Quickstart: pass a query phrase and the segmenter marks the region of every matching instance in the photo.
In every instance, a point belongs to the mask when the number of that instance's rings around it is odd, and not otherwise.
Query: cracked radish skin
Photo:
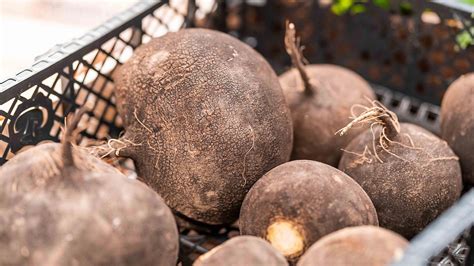
[[[264,58],[249,46],[226,34],[204,29],[186,29],[175,33],[169,33],[138,48],[130,60],[120,68],[116,76],[116,92],[118,109],[126,128],[124,136],[114,143],[114,148],[119,156],[129,157],[134,160],[140,178],[160,194],[175,212],[197,221],[209,224],[223,224],[233,222],[238,216],[240,206],[248,190],[266,171],[289,160],[292,146],[292,127],[290,114],[276,75]]]
[[[245,235],[252,235],[264,238],[292,262],[296,262],[308,247],[323,236],[344,227],[360,225],[378,225],[377,217],[374,206],[367,195],[358,184],[345,174],[337,169],[319,162],[306,160],[298,160],[286,163],[275,168],[270,171],[258,181],[254,185],[247,195],[242,206],[239,222],[241,233]]]

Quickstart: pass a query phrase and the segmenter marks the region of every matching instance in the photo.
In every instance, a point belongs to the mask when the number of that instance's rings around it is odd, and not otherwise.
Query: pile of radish
[[[409,240],[422,230],[460,197],[464,182],[474,184],[474,73],[463,76],[448,89],[442,105],[442,138],[416,125],[399,122],[397,116],[377,101],[369,84],[355,72],[335,65],[305,65],[294,25],[288,22],[284,43],[294,67],[278,77],[263,57],[250,47],[230,35],[206,29],[185,29],[156,38],[136,49],[133,57],[114,73],[117,108],[126,128],[120,137],[98,146],[82,147],[76,145],[78,126],[85,108],[76,113],[62,135],[62,143],[44,143],[22,152],[0,167],[0,265],[174,265],[178,264],[179,232],[189,230],[204,232],[236,223],[242,235],[228,240],[197,259],[193,265],[386,265],[402,257]],[[130,158],[134,163],[139,180],[130,179],[102,160],[106,159]]]

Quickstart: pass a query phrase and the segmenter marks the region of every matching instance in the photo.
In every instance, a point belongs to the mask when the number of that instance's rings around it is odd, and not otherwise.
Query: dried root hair
[[[360,104],[356,104],[351,107],[351,119],[353,119],[350,123],[336,132],[336,134],[344,135],[352,128],[361,124],[370,124],[370,128],[372,135],[372,149],[366,146],[362,154],[342,149],[343,151],[361,157],[357,162],[362,163],[366,162],[370,163],[373,161],[370,157],[374,158],[381,163],[383,163],[383,161],[378,154],[377,147],[378,146],[384,151],[402,161],[408,162],[408,160],[390,151],[390,145],[398,145],[408,149],[418,150],[426,154],[431,159],[427,162],[429,163],[442,160],[458,160],[458,157],[454,156],[442,157],[436,158],[429,154],[422,148],[416,146],[410,135],[406,133],[400,135],[400,124],[395,113],[389,110],[378,101],[369,100],[371,104],[371,108]],[[394,140],[396,136],[407,138],[409,145]],[[376,126],[381,126],[381,130],[377,140],[374,128]],[[360,114],[357,114],[356,109],[363,110]]]
[[[394,153],[389,150],[389,144],[398,144],[406,147],[413,148],[402,143],[393,140],[400,132],[400,124],[395,113],[389,110],[379,102],[375,100],[370,101],[371,105],[370,107],[358,104],[351,106],[351,117],[352,121],[344,127],[337,131],[335,134],[344,135],[355,126],[363,124],[370,124],[370,128],[372,135],[372,152],[369,153],[380,163],[384,163],[378,154],[376,146],[380,146],[382,150],[401,160],[406,161],[405,159]],[[374,126],[381,126],[381,131],[377,142],[377,136],[375,136]],[[361,114],[356,114],[356,108],[364,110]],[[366,146],[363,155],[366,158],[366,151],[367,147]],[[371,162],[371,160],[364,159],[364,161]],[[413,142],[409,136],[411,144]],[[349,151],[345,150],[343,151],[347,152]]]
[[[101,145],[97,146],[88,147],[89,153],[93,154],[93,155],[103,159],[107,157],[120,157],[124,155],[120,154],[124,149],[131,147],[141,146],[141,143],[134,143],[133,141],[121,138],[119,139],[115,139],[111,138],[105,143]]]
[[[368,107],[358,104],[351,107],[352,121],[344,127],[337,131],[336,134],[342,135],[346,134],[349,130],[355,126],[360,124],[364,124],[369,122],[372,124],[380,124],[383,129],[390,131],[390,135],[397,135],[400,131],[400,125],[397,117],[395,113],[389,110],[378,101],[374,100],[375,101],[371,101],[372,106]],[[357,115],[355,112],[355,108],[360,108],[364,110],[363,112]]]

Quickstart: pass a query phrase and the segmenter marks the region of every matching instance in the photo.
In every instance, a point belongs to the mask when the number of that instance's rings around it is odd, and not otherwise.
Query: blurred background
[[[370,81],[438,105],[446,87],[461,74],[474,69],[474,49],[469,46],[474,46],[474,27],[471,15],[474,11],[474,0],[270,0],[192,0],[197,8],[190,21],[195,26],[219,29],[243,40],[263,54],[278,74],[284,71],[292,64],[283,47],[284,24],[286,19],[293,21],[305,47],[304,55],[311,63],[329,63],[341,65],[356,71]],[[141,0],[0,0],[0,81],[11,77],[23,69],[31,66],[35,59],[55,46],[80,36]],[[143,24],[150,34],[143,36],[143,42],[147,42],[151,37],[158,37],[170,30],[176,30],[180,28],[186,16],[188,0],[169,0],[169,6],[156,11],[154,17],[145,18]],[[132,47],[126,47],[119,56],[122,63],[133,53]],[[112,40],[103,46],[109,49],[116,42]],[[117,49],[127,45],[119,43]],[[219,1],[219,8],[214,4]]]
[[[22,69],[31,65],[36,57],[46,52],[55,45],[68,41],[75,37],[77,37],[98,25],[112,16],[132,5],[137,0],[0,0],[0,80],[3,80],[15,74]]]

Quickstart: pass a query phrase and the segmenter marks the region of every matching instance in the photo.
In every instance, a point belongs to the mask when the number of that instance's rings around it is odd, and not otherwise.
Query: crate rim
[[[432,2],[438,4],[450,7],[468,13],[474,13],[474,5],[466,4],[468,3],[463,3],[457,0],[432,0]]]
[[[447,241],[448,243],[455,240],[464,230],[470,226],[474,226],[474,187],[464,194],[456,203],[446,210],[411,240],[409,245],[405,251],[402,259],[392,264],[393,266],[414,265],[425,265],[432,254],[442,251],[446,246],[445,242],[439,242],[439,238]],[[470,250],[470,256],[473,256],[473,250]]]

